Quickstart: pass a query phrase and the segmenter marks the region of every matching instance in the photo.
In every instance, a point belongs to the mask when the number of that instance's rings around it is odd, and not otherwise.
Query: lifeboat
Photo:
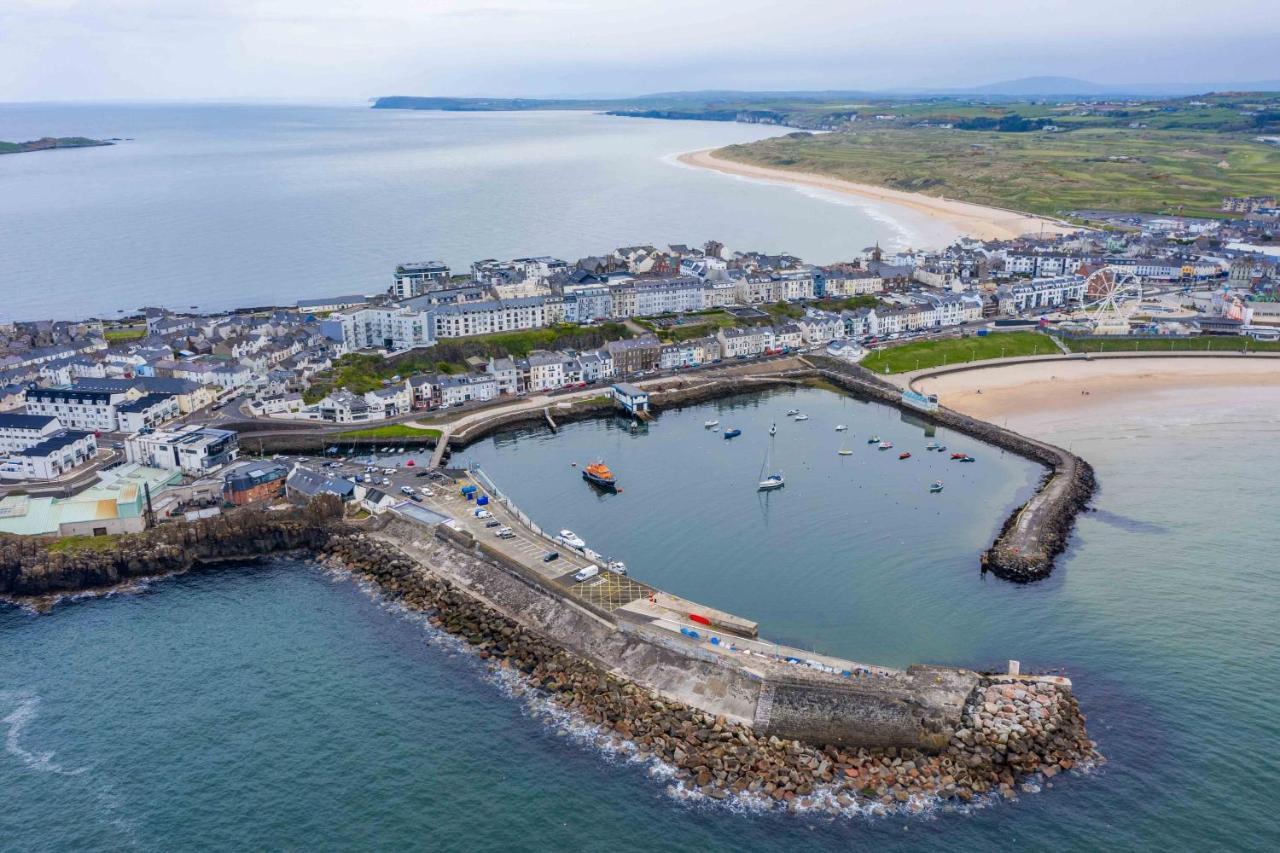
[[[582,472],[584,480],[598,487],[611,490],[617,488],[616,478],[612,471],[600,460],[587,466]]]

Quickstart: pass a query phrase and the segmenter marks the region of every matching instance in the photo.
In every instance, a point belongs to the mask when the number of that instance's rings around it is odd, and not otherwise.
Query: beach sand
[[[1265,403],[1259,411],[1268,412],[1280,423],[1280,359],[1260,357],[1256,359],[1176,357],[1027,363],[958,372],[921,380],[915,386],[926,393],[937,393],[943,406],[1035,436],[1047,434],[1076,419],[1097,422],[1108,418],[1119,422],[1152,412],[1174,413],[1180,409],[1229,408],[1237,404]]]
[[[1055,221],[1012,211],[854,182],[819,174],[761,167],[715,157],[712,149],[680,154],[677,159],[684,164],[742,177],[781,182],[824,190],[909,209],[917,213],[946,223],[960,232],[981,239],[1012,239],[1027,233],[1048,235],[1071,232],[1075,229]]]

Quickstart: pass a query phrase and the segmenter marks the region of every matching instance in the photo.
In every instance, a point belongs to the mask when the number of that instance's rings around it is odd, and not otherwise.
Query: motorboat
[[[791,409],[786,412],[786,416],[795,416],[800,414],[800,410],[796,409]]]
[[[736,437],[741,435],[741,430],[736,428],[732,428],[726,430],[723,434],[724,439],[728,440]]]
[[[769,491],[781,488],[785,485],[784,476],[780,473],[774,473],[759,481],[758,486],[758,491]]]
[[[775,436],[777,431],[776,427],[776,423],[771,425],[769,432],[769,436]]]
[[[957,460],[964,459],[967,455],[967,454],[959,452],[952,453],[950,458],[953,460]]]
[[[559,533],[559,538],[563,544],[576,549],[584,549],[586,545],[585,541],[571,530],[567,529],[562,529]]]
[[[583,478],[593,485],[603,489],[613,490],[617,488],[616,478],[612,471],[600,460],[587,466],[583,471]]]
[[[870,437],[867,441],[867,444],[875,444],[880,443],[881,439],[878,435]]]
[[[854,452],[851,450],[846,448],[842,448],[838,450],[838,455],[843,456],[851,456]]]
[[[938,450],[940,446],[935,442],[930,442],[925,448],[926,450],[931,451]]]
[[[878,449],[882,451],[894,448],[893,442],[889,441],[881,441],[878,445]]]
[[[976,461],[975,458],[969,455],[963,455],[959,460],[960,462],[967,463],[972,463]]]
[[[799,414],[793,419],[798,422],[801,421],[806,421],[809,419],[807,415]]]
[[[606,567],[608,570],[620,575],[625,576],[629,573],[626,565],[623,561],[617,560],[609,561]]]
[[[911,458],[911,452],[904,452],[899,455],[899,460],[905,460]]]
[[[835,425],[835,431],[842,432],[847,430],[847,425],[841,424]]]
[[[704,427],[709,429],[715,427],[719,425],[719,420],[709,420],[704,422]]]
[[[941,453],[945,452],[947,449],[945,445],[942,445],[937,448],[938,452]]]
[[[940,481],[935,481],[929,488],[930,493],[940,493],[943,489],[943,483]]]

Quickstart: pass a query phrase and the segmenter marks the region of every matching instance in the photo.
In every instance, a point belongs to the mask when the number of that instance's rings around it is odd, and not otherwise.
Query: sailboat
[[[758,491],[771,491],[781,488],[785,485],[784,478],[781,472],[776,472],[766,475],[765,473],[769,465],[769,452],[767,448],[760,472],[760,478],[758,484]]]
[[[838,451],[838,455],[843,456],[849,456],[853,454],[853,451],[847,447],[843,439],[841,445]]]

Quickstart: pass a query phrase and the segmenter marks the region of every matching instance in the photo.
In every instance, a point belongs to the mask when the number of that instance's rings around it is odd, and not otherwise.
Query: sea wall
[[[182,571],[200,562],[250,558],[283,551],[313,550],[324,545],[342,511],[339,500],[326,495],[303,508],[274,511],[246,507],[206,519],[171,521],[140,533],[76,542],[76,547],[58,547],[55,538],[0,535],[0,597],[39,597],[113,586],[133,579]]]
[[[815,374],[860,398],[873,400],[908,411],[914,416],[957,431],[1039,463],[1047,469],[1033,496],[1006,520],[993,543],[981,557],[981,568],[1011,582],[1029,582],[1047,577],[1052,571],[1056,557],[1065,549],[1077,515],[1086,509],[1097,487],[1092,467],[1085,460],[1058,447],[943,407],[931,413],[905,407],[901,401],[901,389],[885,382],[864,369],[838,359],[821,356],[810,356],[805,359],[813,366]]]
[[[903,684],[855,689],[797,676],[786,678],[726,664],[704,651],[682,649],[557,595],[539,583],[463,549],[466,540],[449,533],[435,538],[425,528],[397,521],[372,534],[333,537],[324,548],[324,557],[376,582],[385,593],[429,614],[433,624],[468,641],[492,666],[517,673],[527,688],[597,727],[602,737],[673,766],[677,782],[710,798],[756,798],[799,807],[919,808],[927,796],[966,801],[991,792],[1011,797],[1031,774],[1051,775],[1099,759],[1067,683],[1005,682],[967,671],[917,667],[902,676],[913,685],[911,695],[897,695]],[[929,744],[881,744],[879,732],[918,726],[923,716],[937,725]]]

